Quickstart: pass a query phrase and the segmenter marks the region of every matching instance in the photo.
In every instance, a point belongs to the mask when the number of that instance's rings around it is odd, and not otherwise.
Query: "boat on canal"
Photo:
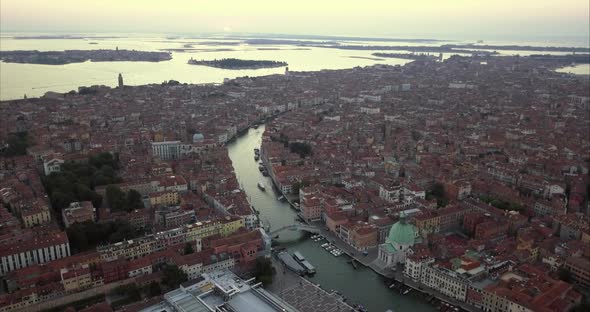
[[[303,275],[306,271],[306,269],[299,264],[288,252],[284,251],[277,254],[277,258],[290,270],[300,275]]]
[[[314,275],[316,272],[315,268],[309,263],[299,251],[295,251],[293,254],[293,258],[305,269],[307,274],[310,275]]]
[[[260,190],[264,191],[266,190],[265,186],[261,180],[257,185]]]
[[[293,254],[294,259],[299,262],[303,261],[306,259],[303,256],[299,251],[295,251]]]

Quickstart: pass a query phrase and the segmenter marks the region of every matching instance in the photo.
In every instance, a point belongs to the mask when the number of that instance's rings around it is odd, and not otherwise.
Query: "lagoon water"
[[[188,83],[222,83],[224,78],[232,78],[244,76],[257,76],[284,73],[285,68],[276,68],[249,70],[231,70],[186,64],[190,58],[203,59],[237,58],[242,59],[286,61],[292,71],[315,71],[325,69],[338,69],[372,65],[378,61],[351,57],[371,57],[371,51],[349,51],[333,49],[313,48],[302,49],[295,46],[253,46],[244,44],[234,45],[224,45],[210,44],[211,40],[167,40],[163,38],[130,38],[95,40],[73,39],[15,39],[3,37],[0,43],[1,50],[29,50],[52,51],[79,49],[130,49],[149,51],[158,51],[162,49],[182,49],[185,43],[194,43],[194,48],[203,50],[186,52],[172,52],[172,60],[160,62],[90,62],[54,65],[21,64],[0,62],[0,100],[23,98],[24,94],[30,97],[43,95],[47,91],[65,92],[76,90],[80,86],[101,85],[116,86],[118,73],[122,73],[126,85],[139,85],[163,82],[170,79]],[[385,59],[377,62],[401,66],[409,61],[401,59]],[[88,44],[94,41],[98,44]]]
[[[0,62],[0,100],[19,99],[26,95],[30,97],[38,97],[48,91],[65,92],[77,90],[79,86],[101,85],[116,86],[118,73],[122,73],[126,85],[137,85],[159,83],[170,79],[188,83],[222,83],[224,78],[232,78],[244,76],[256,76],[283,73],[285,68],[275,68],[251,70],[231,70],[186,64],[190,58],[201,59],[232,58],[286,61],[291,71],[315,71],[325,69],[340,69],[377,64],[403,65],[409,60],[392,58],[376,59],[370,54],[378,51],[364,51],[321,48],[304,48],[293,45],[250,45],[222,38],[193,39],[187,38],[170,39],[161,35],[128,35],[115,38],[69,39],[14,39],[15,35],[32,36],[40,34],[22,34],[2,33],[0,44],[0,51],[23,50],[56,51],[76,49],[88,50],[93,49],[131,49],[149,51],[159,51],[165,49],[183,49],[186,44],[190,44],[195,51],[172,52],[172,60],[154,63],[150,62],[89,62],[60,65],[17,64]],[[437,45],[446,43],[387,42],[357,41],[351,42],[339,41],[344,44],[383,45]],[[578,74],[590,74],[590,67],[582,65],[563,69]],[[515,51],[498,51],[504,55],[517,53],[523,55],[539,52]],[[552,45],[547,43],[531,42],[532,45]],[[486,44],[506,44],[506,42],[486,42]],[[469,43],[454,40],[452,43]],[[444,54],[445,59],[451,55]]]

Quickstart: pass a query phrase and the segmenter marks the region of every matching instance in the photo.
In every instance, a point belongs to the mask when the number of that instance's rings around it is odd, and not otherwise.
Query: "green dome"
[[[415,230],[413,225],[405,222],[405,217],[406,216],[402,215],[400,221],[396,222],[391,228],[389,232],[388,241],[390,243],[396,243],[402,245],[413,245],[415,241]]]

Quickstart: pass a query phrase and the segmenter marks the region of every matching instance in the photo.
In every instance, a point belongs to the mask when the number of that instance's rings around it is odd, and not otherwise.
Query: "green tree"
[[[107,152],[103,152],[93,156],[89,158],[89,164],[94,167],[97,168],[102,168],[102,166],[106,165],[111,167],[114,169],[118,169],[118,165],[116,161],[114,156],[110,153]]]
[[[147,292],[149,297],[152,297],[160,295],[162,292],[161,288],[159,283],[155,282],[151,282],[148,286],[148,288]]]
[[[54,209],[58,213],[72,201],[91,201],[96,208],[102,205],[103,198],[93,190],[95,186],[111,184],[120,182],[114,170],[117,166],[117,161],[110,153],[102,153],[95,156],[90,157],[87,164],[76,163],[72,162],[65,162],[61,167],[61,172],[53,173],[48,176],[43,177],[43,182],[46,190],[50,197]]]
[[[163,271],[162,279],[162,283],[170,288],[177,288],[181,283],[186,282],[188,278],[187,274],[180,269],[175,265],[166,265]]]
[[[75,202],[76,200],[75,196],[71,193],[66,193],[59,191],[55,191],[51,193],[51,202],[53,207],[59,212],[61,212],[61,208],[68,207],[70,203]]]
[[[571,312],[586,312],[590,311],[590,304],[586,303],[580,303],[568,311]]]
[[[443,198],[445,195],[444,185],[441,183],[437,183],[439,182],[435,183],[434,184],[431,189],[430,192],[431,195],[438,198]]]
[[[418,141],[422,139],[423,137],[423,136],[420,132],[416,130],[412,130],[411,134],[414,141]]]
[[[444,185],[438,182],[433,184],[431,188],[426,192],[426,199],[430,200],[431,199],[436,199],[437,203],[437,207],[444,207],[448,204],[448,200],[446,199]]]
[[[265,286],[270,285],[273,280],[273,276],[276,272],[275,268],[274,268],[270,259],[265,257],[258,257],[256,260],[254,275],[257,279],[259,281]]]
[[[291,152],[294,153],[298,154],[301,158],[304,158],[312,154],[312,148],[310,144],[305,142],[293,142],[288,145]]]
[[[437,201],[437,208],[439,208],[446,207],[448,204],[449,203],[447,199],[441,198],[439,198],[435,201]]]
[[[127,239],[135,238],[141,234],[133,229],[133,228],[127,221],[114,221],[103,223],[95,223],[90,221],[79,223],[75,223],[67,228],[66,232],[72,249],[78,252],[89,250],[94,248],[98,245],[118,242]]]
[[[119,211],[126,210],[126,195],[118,186],[114,185],[108,185],[106,189],[106,197],[107,203],[113,211]]]
[[[85,201],[91,201],[94,207],[100,207],[102,204],[102,196],[92,190],[85,185],[80,183],[79,183],[77,184],[76,185],[76,196],[78,200]]]
[[[33,145],[32,141],[27,132],[23,132],[19,133],[9,134],[6,142],[6,146],[3,150],[0,144],[0,156],[12,157],[15,156],[26,155],[26,150],[29,146]]]
[[[558,275],[559,279],[563,281],[568,283],[572,283],[573,281],[572,273],[568,269],[561,267],[558,271]]]
[[[133,189],[130,189],[127,193],[126,195],[127,207],[128,210],[131,210],[139,208],[144,208],[144,203],[143,203],[141,194],[137,191]]]
[[[67,227],[66,233],[67,233],[70,245],[73,250],[84,251],[90,249],[90,245],[88,241],[88,238],[84,229],[79,226],[78,223],[76,223],[68,228]]]
[[[191,245],[188,241],[185,245],[184,249],[184,253],[185,255],[194,253],[194,250],[192,244]]]
[[[292,193],[295,194],[299,194],[299,192],[302,186],[302,183],[298,181],[296,181],[291,185],[292,189]]]
[[[136,237],[141,234],[133,228],[127,221],[116,221],[109,223],[110,228],[106,230],[108,238],[108,243],[114,243],[119,242],[127,239],[131,239]]]
[[[131,284],[122,285],[117,287],[112,290],[112,293],[119,296],[124,296],[131,302],[137,301],[141,299],[141,294],[140,289],[137,285],[136,283],[129,283]]]

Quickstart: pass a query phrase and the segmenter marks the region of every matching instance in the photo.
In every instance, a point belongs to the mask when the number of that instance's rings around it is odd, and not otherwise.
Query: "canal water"
[[[348,299],[348,302],[361,304],[371,312],[383,312],[389,309],[397,312],[406,311],[418,312],[435,311],[433,307],[411,293],[405,296],[399,294],[387,288],[383,278],[368,268],[359,265],[358,269],[354,269],[346,256],[335,257],[320,247],[320,243],[308,239],[308,235],[292,231],[283,231],[278,240],[282,246],[286,247],[290,251],[300,251],[316,269],[317,273],[308,280],[321,285],[326,290],[336,290]],[[264,124],[256,129],[251,129],[228,145],[229,155],[242,188],[246,193],[251,205],[260,212],[260,217],[263,223],[270,224],[272,230],[293,223],[296,217],[295,211],[286,203],[278,200],[279,195],[274,191],[270,178],[262,176],[258,168],[258,162],[254,160],[254,148],[259,148],[264,130]],[[266,191],[260,190],[257,185],[260,181],[266,185]]]

